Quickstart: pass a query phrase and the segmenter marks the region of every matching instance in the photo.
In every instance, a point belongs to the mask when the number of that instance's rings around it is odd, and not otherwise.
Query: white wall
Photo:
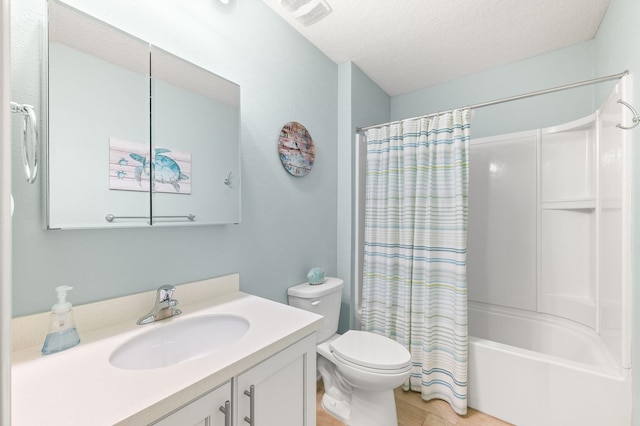
[[[82,10],[241,85],[241,111],[242,221],[240,225],[210,226],[187,228],[46,231],[42,220],[44,181],[41,176],[35,185],[28,185],[22,177],[20,153],[16,135],[13,140],[13,190],[16,200],[16,214],[13,221],[14,242],[13,247],[13,307],[16,316],[47,310],[54,301],[53,287],[70,283],[75,288],[69,298],[77,304],[145,291],[166,284],[177,284],[239,271],[242,291],[285,302],[287,287],[307,280],[306,273],[312,266],[324,266],[328,275],[336,275],[337,99],[338,81],[337,66],[295,31],[261,1],[244,0],[234,14],[220,13],[211,0],[192,0],[186,3],[167,0],[112,1],[70,0],[69,4]],[[45,10],[45,0],[22,0],[12,3],[13,100],[36,105],[38,113],[42,112],[41,96],[42,34]],[[279,130],[289,121],[299,121],[308,129],[316,144],[316,160],[313,170],[304,178],[291,177],[280,164],[277,149]],[[19,122],[13,120],[13,135],[19,134]]]

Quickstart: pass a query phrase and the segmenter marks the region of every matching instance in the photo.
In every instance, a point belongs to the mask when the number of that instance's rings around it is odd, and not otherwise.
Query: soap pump
[[[49,330],[42,349],[42,353],[46,355],[61,351],[72,347],[78,344],[80,340],[73,317],[72,304],[66,300],[67,292],[73,288],[69,286],[59,286],[55,289],[57,294],[58,302],[52,306],[49,326]]]

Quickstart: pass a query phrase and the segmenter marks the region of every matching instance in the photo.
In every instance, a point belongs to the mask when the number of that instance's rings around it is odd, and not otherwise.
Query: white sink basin
[[[160,368],[181,363],[208,355],[221,349],[241,338],[249,329],[249,322],[242,317],[230,315],[203,315],[180,320],[165,326],[158,324],[156,328],[132,338],[117,348],[110,356],[110,362],[113,366],[124,369],[136,370]]]

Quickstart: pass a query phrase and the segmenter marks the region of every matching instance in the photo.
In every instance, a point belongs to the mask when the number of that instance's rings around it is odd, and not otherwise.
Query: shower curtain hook
[[[633,115],[633,119],[632,120],[633,124],[630,126],[623,126],[622,124],[618,124],[615,126],[621,129],[628,130],[629,130],[633,129],[639,125],[640,123],[640,118],[637,112],[632,105],[620,99],[616,102],[625,106],[631,111]]]

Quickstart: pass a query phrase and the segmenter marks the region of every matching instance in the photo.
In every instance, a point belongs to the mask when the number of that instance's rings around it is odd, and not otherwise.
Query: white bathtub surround
[[[362,329],[393,338],[411,351],[413,367],[407,388],[420,392],[424,401],[436,398],[446,400],[458,414],[464,415],[467,410],[467,314],[466,245],[470,123],[472,112],[468,108],[426,118],[411,119],[384,125],[367,130],[367,150],[364,255],[362,309]]]
[[[586,326],[550,315],[541,315],[523,310],[473,302],[469,302],[470,341],[469,346],[469,406],[518,426],[563,425],[597,426],[606,425],[631,425],[631,396],[630,369],[620,369],[597,333]]]
[[[177,287],[174,295],[183,311],[181,315],[155,323],[141,326],[136,324],[136,319],[145,314],[153,304],[155,291],[93,304],[75,306],[78,330],[82,338],[80,345],[62,352],[46,356],[39,354],[41,342],[37,332],[22,340],[17,333],[43,322],[46,334],[46,316],[36,315],[14,320],[16,346],[23,345],[13,353],[12,379],[12,424],[16,426],[50,424],[81,425],[134,425],[147,424],[171,412],[314,332],[321,324],[320,316],[268,300],[238,292],[238,275],[234,275]],[[201,358],[160,369],[140,370],[127,370],[114,367],[109,363],[110,354],[127,340],[156,327],[162,327],[189,317],[210,314],[240,315],[250,321],[250,329],[243,337],[222,350]]]
[[[471,176],[469,210],[469,252],[468,259],[470,349],[469,406],[518,425],[626,425],[631,423],[630,250],[630,157],[629,131],[618,128],[618,124],[628,122],[626,110],[616,101],[628,98],[629,79],[628,75],[617,83],[610,96],[600,109],[587,117],[553,127],[473,140],[471,144]]]

